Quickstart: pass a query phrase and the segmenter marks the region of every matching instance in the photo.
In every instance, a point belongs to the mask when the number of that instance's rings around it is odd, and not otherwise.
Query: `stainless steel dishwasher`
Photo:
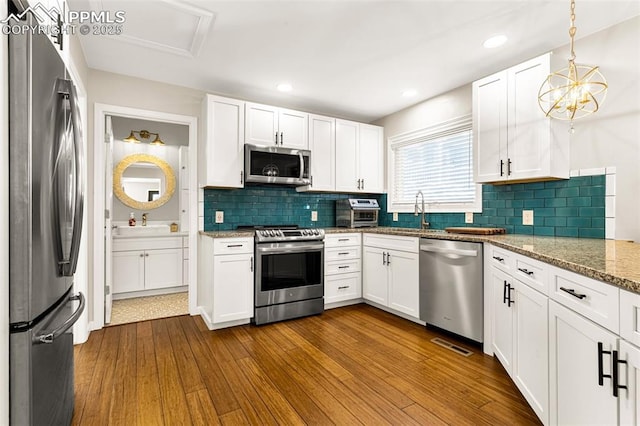
[[[477,342],[483,342],[483,252],[481,243],[477,243],[421,238],[420,243],[419,273],[420,279],[420,319],[427,323]]]

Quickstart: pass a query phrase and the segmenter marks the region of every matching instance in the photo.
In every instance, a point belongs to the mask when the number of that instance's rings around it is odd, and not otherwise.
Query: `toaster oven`
[[[336,201],[336,226],[341,227],[348,227],[352,228],[363,227],[374,227],[378,226],[378,217],[380,208],[377,200],[373,199],[344,199]]]

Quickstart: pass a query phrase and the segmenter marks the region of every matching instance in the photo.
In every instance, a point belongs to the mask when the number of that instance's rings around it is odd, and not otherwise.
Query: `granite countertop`
[[[532,236],[517,234],[485,235],[456,234],[438,230],[424,230],[408,228],[378,227],[376,228],[331,228],[325,229],[326,233],[338,233],[355,232],[376,233],[440,239],[490,243],[503,248],[577,273],[598,280],[603,281],[640,294],[640,245],[629,241],[559,237]]]
[[[557,237],[533,236],[516,234],[486,235],[452,234],[441,230],[423,230],[415,228],[374,227],[376,228],[324,228],[327,234],[344,233],[374,233],[440,239],[488,243],[577,273],[598,280],[603,281],[640,294],[640,244],[627,241]],[[253,231],[224,231],[204,232],[199,233],[215,238],[244,237],[253,237]]]

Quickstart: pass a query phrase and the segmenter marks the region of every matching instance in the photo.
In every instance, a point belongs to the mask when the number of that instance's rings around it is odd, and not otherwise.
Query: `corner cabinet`
[[[264,146],[280,146],[301,149],[308,149],[309,145],[308,138],[308,113],[271,106],[253,103],[247,103],[245,109],[246,118],[245,139],[246,143]]]
[[[570,170],[569,157],[569,138],[568,127],[565,123],[547,118],[539,107],[537,98],[540,86],[550,72],[550,54],[546,54],[474,82],[472,86],[473,98],[474,179],[478,183],[499,183],[548,179],[568,179]]]
[[[241,101],[207,94],[203,100],[202,109],[203,122],[201,126],[201,134],[198,159],[199,187],[217,187],[240,188],[244,187],[244,157],[245,103]]]
[[[419,238],[374,234],[363,234],[363,296],[365,300],[407,315],[415,319],[419,318]]]
[[[336,190],[341,191],[361,193],[384,193],[384,154],[383,127],[336,119],[336,153],[335,157],[336,183]]]
[[[199,256],[201,260],[198,266],[198,305],[202,316],[209,329],[216,329],[248,323],[253,316],[254,304],[254,269],[253,238],[214,238],[207,236],[199,235]]]

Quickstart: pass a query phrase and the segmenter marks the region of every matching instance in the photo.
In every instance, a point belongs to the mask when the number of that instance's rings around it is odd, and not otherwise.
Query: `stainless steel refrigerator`
[[[10,288],[10,420],[12,425],[69,424],[73,415],[74,395],[72,326],[82,313],[85,303],[83,294],[73,294],[73,278],[78,258],[83,212],[83,172],[82,138],[76,91],[63,62],[46,35],[27,34],[9,35],[9,62],[10,208]]]

